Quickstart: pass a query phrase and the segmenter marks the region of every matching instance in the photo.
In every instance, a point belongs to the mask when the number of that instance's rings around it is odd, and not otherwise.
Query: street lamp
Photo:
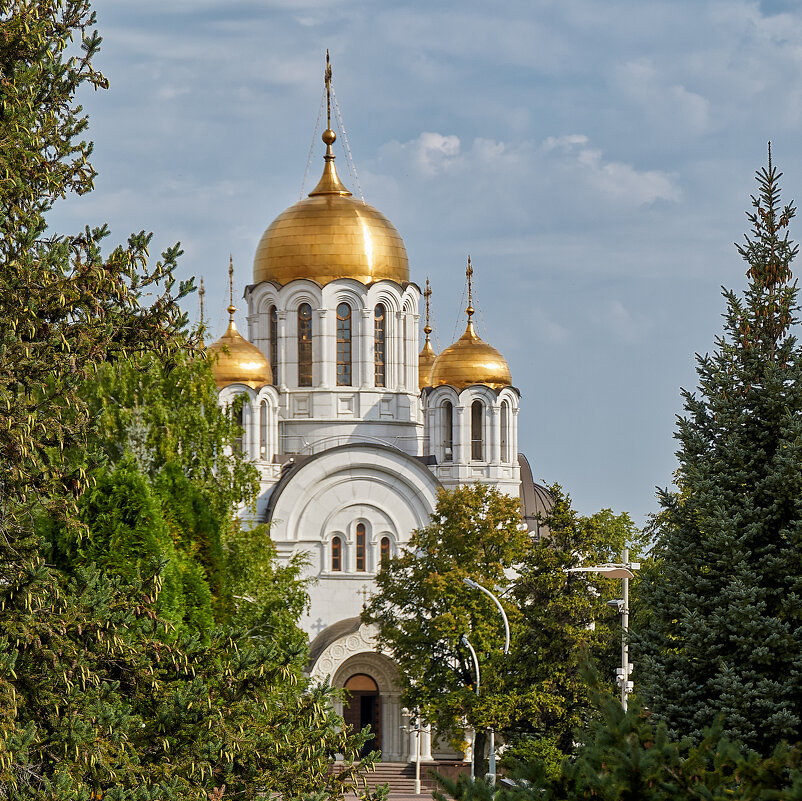
[[[461,635],[461,642],[469,651],[472,657],[476,678],[476,683],[475,692],[477,696],[479,695],[480,685],[480,673],[477,655],[466,634]],[[471,762],[471,780],[473,781],[475,777],[475,750]]]
[[[491,598],[500,612],[503,619],[505,630],[505,643],[503,651],[504,655],[509,654],[510,642],[510,629],[508,619],[504,609],[499,600],[492,592],[469,577],[464,577],[463,580],[465,584],[473,589],[478,589]],[[493,727],[489,727],[490,739],[489,769],[488,776],[491,787],[495,785],[496,773],[495,733]],[[463,641],[468,645],[474,658],[477,675],[477,696],[478,694],[478,681],[479,671],[475,653],[467,641],[467,637],[463,636]],[[472,760],[472,779],[474,772]]]
[[[613,606],[621,613],[622,637],[621,644],[621,655],[622,665],[616,672],[621,688],[621,703],[623,710],[627,711],[627,698],[632,689],[632,683],[628,678],[632,668],[629,659],[628,641],[629,621],[629,580],[634,578],[634,571],[640,569],[640,563],[629,561],[629,550],[625,547],[622,552],[622,563],[606,563],[601,565],[566,569],[568,573],[593,573],[611,578],[622,578],[622,599],[608,602],[608,605]]]

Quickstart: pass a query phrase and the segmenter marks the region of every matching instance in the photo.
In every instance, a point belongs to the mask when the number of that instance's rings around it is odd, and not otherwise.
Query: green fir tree
[[[751,232],[737,249],[747,264],[748,288],[742,297],[727,289],[724,334],[717,339],[714,353],[698,358],[699,392],[683,392],[685,408],[675,435],[679,442],[676,490],[659,493],[662,510],[656,519],[655,563],[642,580],[642,605],[648,609],[648,631],[637,637],[636,682],[649,708],[677,735],[701,739],[703,730],[721,718],[726,735],[767,755],[780,742],[802,740],[802,350],[793,331],[798,310],[797,289],[790,266],[797,252],[787,229],[795,213],[794,205],[781,205],[779,176],[769,154],[768,166],[757,173],[758,193],[752,199]]]

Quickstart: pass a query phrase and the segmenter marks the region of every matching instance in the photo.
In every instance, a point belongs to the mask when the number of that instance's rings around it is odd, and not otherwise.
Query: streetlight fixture
[[[472,589],[478,589],[488,596],[495,604],[503,618],[505,630],[505,643],[503,652],[506,656],[509,652],[510,644],[510,629],[508,619],[504,609],[496,595],[486,588],[474,580],[468,577],[464,577],[463,582]]]
[[[621,615],[622,636],[621,645],[621,667],[616,670],[617,678],[621,688],[621,706],[626,712],[628,695],[632,690],[632,683],[629,679],[632,667],[629,661],[628,635],[629,629],[629,580],[635,577],[633,571],[640,570],[640,563],[629,561],[629,548],[624,548],[622,552],[622,563],[606,563],[601,565],[566,569],[567,573],[593,573],[611,578],[622,578],[622,598],[607,602],[607,606],[613,606]]]
[[[496,595],[489,590],[472,579],[468,577],[464,577],[463,582],[473,589],[478,589],[488,596],[494,602],[500,613],[503,619],[505,630],[505,642],[503,652],[505,656],[509,653],[510,643],[510,629],[508,619],[504,609]],[[493,727],[489,727],[490,739],[490,746],[488,779],[491,787],[495,786],[496,774],[495,732]],[[463,634],[463,642],[468,645],[474,657],[475,666],[477,674],[477,696],[478,694],[478,678],[479,674],[478,663],[475,653],[467,641],[467,637]],[[471,768],[472,774],[471,778],[473,778],[474,771],[472,759]]]

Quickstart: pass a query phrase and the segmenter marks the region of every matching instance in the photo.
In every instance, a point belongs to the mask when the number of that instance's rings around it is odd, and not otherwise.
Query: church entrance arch
[[[366,742],[362,749],[361,756],[365,756],[371,751],[382,751],[381,697],[377,683],[372,677],[364,673],[358,673],[351,676],[345,683],[346,697],[343,708],[343,716],[345,723],[355,731],[361,731],[368,725],[373,735],[371,739]]]

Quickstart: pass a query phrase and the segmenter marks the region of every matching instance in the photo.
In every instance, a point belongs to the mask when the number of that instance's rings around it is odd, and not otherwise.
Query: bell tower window
[[[380,569],[384,569],[389,561],[391,554],[391,546],[389,537],[382,537],[380,544]]]
[[[444,461],[453,461],[453,404],[449,401],[444,401],[442,408],[442,423],[443,437],[442,441],[443,449],[443,457]]]
[[[276,306],[272,305],[269,310],[269,357],[272,370],[273,379],[273,383],[276,387],[280,384],[278,358],[278,315]]]
[[[351,307],[346,303],[340,303],[337,308],[337,350],[336,354],[337,362],[337,386],[352,386],[352,352],[351,319]]]
[[[366,570],[366,531],[364,523],[358,523],[356,530],[356,571],[363,572]]]
[[[483,404],[478,399],[472,403],[471,410],[471,459],[474,461],[482,461],[484,448],[483,445]]]
[[[267,459],[268,420],[268,404],[266,401],[262,401],[260,405],[260,457],[263,461]]]
[[[310,304],[304,303],[298,307],[298,387],[312,387],[312,310]]]
[[[386,387],[386,319],[387,317],[385,305],[380,303],[375,306],[374,313],[374,375],[376,387]]]
[[[338,535],[332,538],[331,553],[331,572],[338,572],[342,571],[342,540]]]
[[[510,462],[509,443],[509,404],[505,401],[501,404],[500,419],[500,458],[502,462]]]

